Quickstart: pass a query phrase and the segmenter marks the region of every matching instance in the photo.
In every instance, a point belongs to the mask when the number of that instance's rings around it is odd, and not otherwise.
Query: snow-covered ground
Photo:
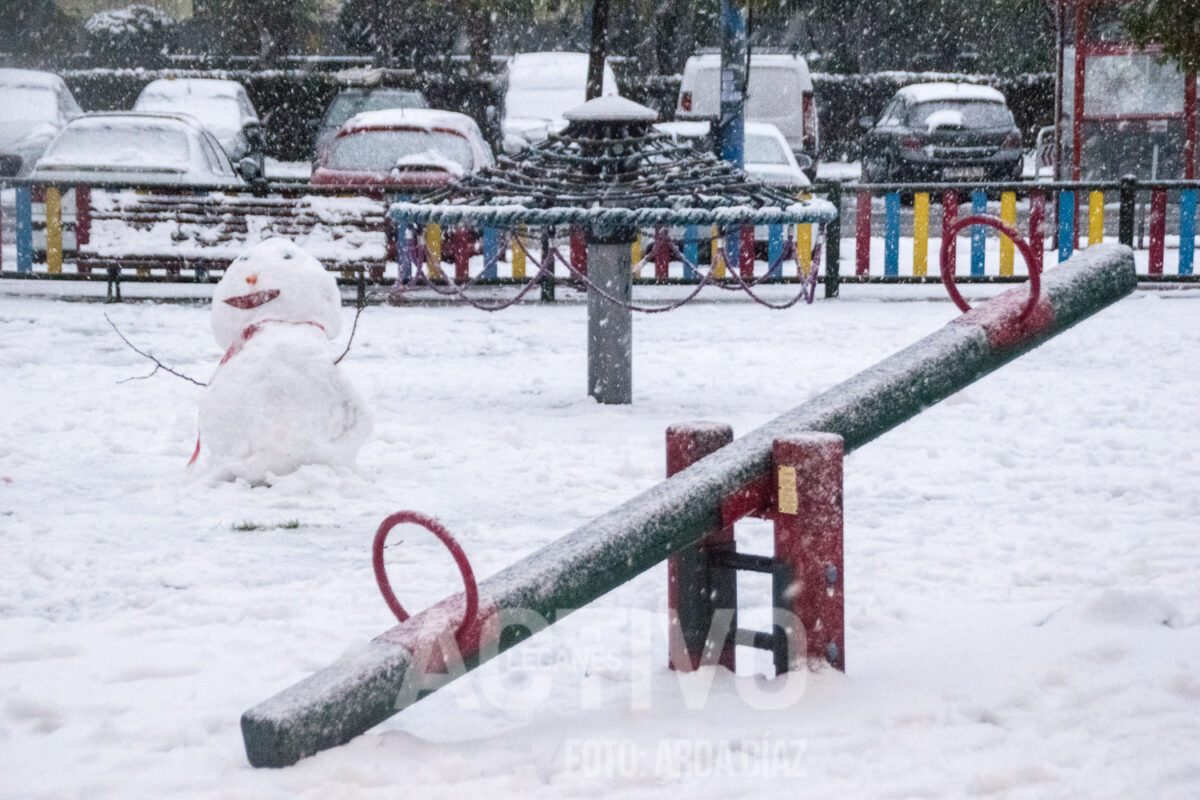
[[[1200,373],[1200,292],[1141,291],[855,453],[846,460],[847,673],[812,673],[791,701],[765,702],[761,654],[739,650],[747,674],[680,677],[665,669],[666,569],[660,566],[350,744],[283,770],[253,770],[245,761],[237,718],[246,709],[362,644],[392,624],[371,580],[370,537],[384,515],[405,507],[436,515],[455,533],[484,577],[655,483],[664,471],[663,428],[676,421],[727,420],[740,435],[954,318],[955,310],[933,287],[844,287],[842,299],[774,313],[729,295],[635,321],[634,405],[602,408],[585,398],[584,305],[523,305],[495,316],[449,305],[367,309],[343,368],[375,410],[375,430],[352,473],[310,466],[267,487],[191,482],[183,469],[195,441],[199,387],[169,376],[122,383],[150,370],[105,324],[107,312],[131,340],[202,381],[221,358],[203,303],[70,303],[45,293],[91,291],[87,286],[0,281],[0,710],[0,796],[16,798],[767,797],[1198,797],[1200,789]],[[450,560],[427,535],[407,530],[387,553],[404,603],[416,609],[458,588]],[[766,581],[743,579],[742,601],[761,624]],[[747,547],[765,548],[770,528],[759,522],[738,528]]]

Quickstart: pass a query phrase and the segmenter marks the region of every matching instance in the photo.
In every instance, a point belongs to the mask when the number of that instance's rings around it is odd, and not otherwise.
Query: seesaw
[[[538,619],[553,623],[568,609],[580,608],[659,563],[671,558],[671,605],[680,630],[670,659],[676,668],[689,669],[701,663],[731,663],[732,644],[744,643],[771,649],[780,671],[817,657],[842,669],[841,457],[1132,292],[1137,283],[1131,249],[1098,244],[1041,277],[1032,268],[1029,288],[1017,287],[966,313],[933,333],[735,441],[722,426],[678,427],[669,440],[671,477],[476,585],[458,545],[450,547],[463,571],[466,589],[384,632],[360,651],[345,657],[245,712],[241,722],[247,756],[252,765],[280,767],[346,742],[536,632]],[[776,598],[793,616],[769,634],[736,630],[735,624],[712,624],[733,596],[732,577],[739,568],[772,573]],[[737,554],[728,527],[746,513],[770,516],[776,524],[775,558]],[[382,573],[382,542],[391,526],[403,521],[433,522],[411,514],[389,517],[376,536],[376,569]],[[996,224],[989,218],[963,217],[947,237],[968,224]],[[960,307],[967,308],[949,279],[946,285]],[[449,533],[430,528],[450,546]],[[392,595],[388,605],[407,618]]]

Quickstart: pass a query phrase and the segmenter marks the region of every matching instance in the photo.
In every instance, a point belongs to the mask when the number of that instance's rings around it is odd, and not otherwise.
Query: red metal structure
[[[1196,73],[1183,75],[1172,60],[1160,63],[1161,49],[1151,46],[1143,50],[1131,42],[1121,20],[1124,8],[1131,0],[1056,0],[1058,70],[1055,136],[1056,143],[1055,178],[1062,180],[1111,180],[1130,173],[1143,180],[1192,179],[1196,175]]]

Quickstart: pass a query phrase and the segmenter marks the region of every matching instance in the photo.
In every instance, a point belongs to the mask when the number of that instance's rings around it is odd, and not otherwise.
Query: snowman
[[[199,414],[200,435],[190,465],[200,462],[198,468],[215,478],[260,484],[310,463],[350,467],[371,429],[370,415],[360,395],[336,368],[329,343],[341,329],[341,298],[334,278],[316,259],[288,240],[273,238],[256,245],[233,261],[214,290],[211,321],[216,342],[226,351],[201,400]]]

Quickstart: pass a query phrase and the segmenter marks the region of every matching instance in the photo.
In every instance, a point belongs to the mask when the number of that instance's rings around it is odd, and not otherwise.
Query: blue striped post
[[[1060,263],[1070,258],[1074,251],[1075,237],[1075,193],[1071,191],[1063,191],[1059,193],[1058,216],[1058,238],[1059,252],[1058,257]]]
[[[725,241],[725,261],[726,265],[729,270],[734,270],[738,269],[740,262],[740,237],[737,225],[732,225],[725,228],[723,232]]]
[[[1180,228],[1179,260],[1178,275],[1189,275],[1193,274],[1196,214],[1197,208],[1197,192],[1194,188],[1181,191],[1180,200],[1180,211],[1181,215]]]
[[[484,266],[481,276],[485,279],[497,279],[497,263],[500,255],[499,238],[499,232],[496,228],[485,227],[482,232],[482,246]]]
[[[898,276],[899,243],[900,229],[900,196],[897,192],[885,195],[885,250],[884,275],[891,277]]]
[[[782,262],[783,246],[783,226],[778,224],[768,226],[768,262],[769,268],[768,277],[778,277],[782,275],[783,266]]]
[[[682,251],[684,256],[683,275],[684,279],[695,279],[698,275],[696,268],[699,257],[699,249],[701,236],[699,226],[690,225],[685,228]]]
[[[32,232],[32,207],[30,186],[22,186],[15,189],[15,235],[17,251],[17,272],[27,274],[32,272],[33,253]]]
[[[987,232],[985,226],[977,225],[971,228],[971,276],[983,276],[985,272],[985,253]],[[987,195],[983,190],[975,190],[972,194],[972,215],[985,215],[987,211]]]

